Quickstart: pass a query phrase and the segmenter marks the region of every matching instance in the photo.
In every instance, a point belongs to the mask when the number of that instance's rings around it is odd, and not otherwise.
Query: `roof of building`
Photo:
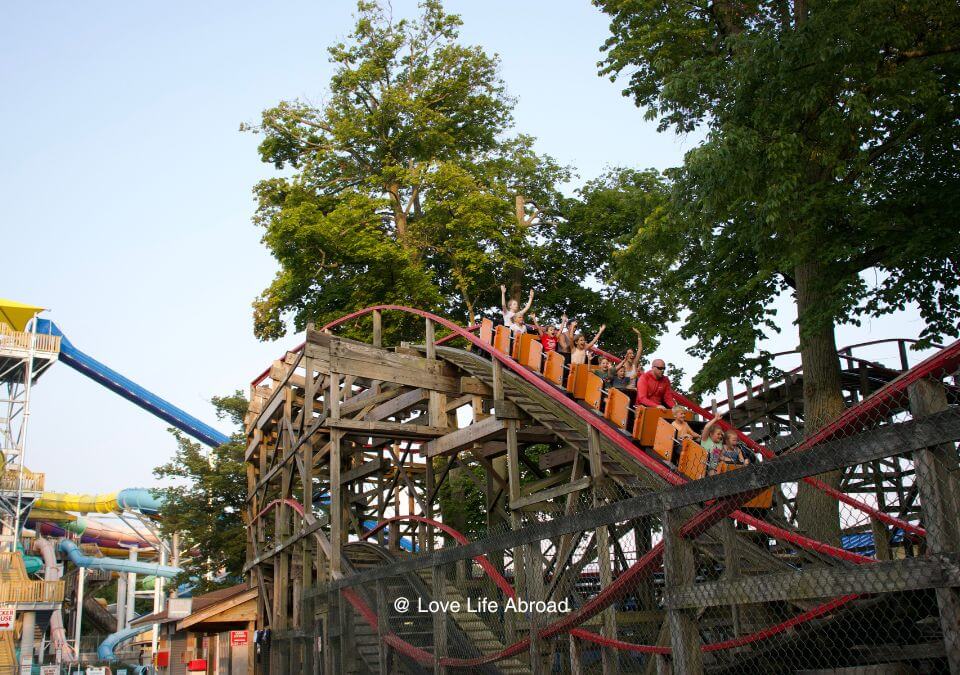
[[[244,582],[233,586],[217,590],[201,595],[193,597],[191,614],[186,617],[168,617],[168,606],[163,611],[156,613],[139,617],[130,623],[130,627],[152,624],[163,624],[176,621],[186,621],[217,604],[226,603],[237,598],[252,590],[255,598],[255,589],[250,589]]]

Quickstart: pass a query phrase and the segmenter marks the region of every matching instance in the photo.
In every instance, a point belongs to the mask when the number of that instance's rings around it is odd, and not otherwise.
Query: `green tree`
[[[171,430],[177,441],[178,449],[172,460],[155,469],[154,474],[160,479],[174,479],[175,485],[159,491],[164,500],[161,512],[161,531],[167,539],[177,532],[181,536],[181,566],[185,570],[176,583],[192,580],[201,592],[236,583],[241,577],[246,555],[245,527],[241,516],[247,493],[244,459],[245,443],[240,429],[249,403],[238,390],[233,395],[211,399],[219,419],[229,419],[238,429],[229,442],[212,449],[205,449],[176,430]]]
[[[694,381],[699,390],[709,389],[726,377],[766,365],[757,342],[780,328],[771,305],[781,293],[792,293],[796,304],[804,382],[805,426],[810,433],[834,418],[844,407],[834,334],[834,325],[900,310],[915,301],[926,324],[922,336],[927,341],[956,333],[960,307],[957,282],[960,236],[954,217],[960,196],[960,126],[956,109],[960,76],[960,6],[947,2],[759,0],[679,3],[656,0],[594,0],[612,19],[601,73],[625,79],[625,92],[665,129],[706,130],[706,142],[687,154],[683,167],[674,172],[670,208],[648,219],[621,260],[623,277],[642,295],[668,298],[668,305],[690,310],[681,334],[698,339],[691,352],[705,361]],[[837,504],[802,485],[798,500],[801,524],[816,536],[838,542]]]
[[[482,170],[477,170],[499,147],[499,138],[511,123],[511,102],[497,73],[498,61],[481,50],[458,43],[459,17],[445,13],[437,0],[426,0],[416,21],[395,20],[374,2],[359,2],[356,24],[349,40],[328,49],[335,67],[326,104],[319,108],[299,101],[285,102],[264,112],[257,131],[265,136],[259,149],[263,161],[295,171],[291,176],[261,181],[256,190],[259,201],[257,220],[265,229],[264,242],[282,265],[276,279],[255,303],[255,332],[264,339],[284,334],[283,317],[291,313],[299,330],[309,321],[322,323],[350,310],[385,301],[462,314],[475,304],[479,288],[489,284],[498,262],[502,222],[509,206],[494,203]],[[448,281],[455,292],[446,297],[436,271],[452,271]],[[475,246],[456,246],[446,242],[451,233],[457,241]]]
[[[665,328],[663,299],[655,294],[637,295],[630,284],[625,284],[622,271],[617,262],[637,235],[644,223],[664,208],[669,193],[667,182],[654,170],[639,170],[616,168],[584,184],[571,199],[566,200],[563,211],[564,215],[546,249],[552,256],[559,252],[565,258],[547,266],[570,278],[590,280],[575,291],[579,297],[577,305],[585,309],[586,323],[591,326],[607,324],[603,343],[617,347],[635,346],[636,339],[631,327],[638,326],[643,334],[645,354],[649,355],[657,348],[657,337]],[[568,284],[560,284],[557,289],[564,295],[571,292]]]
[[[360,2],[354,30],[347,41],[328,50],[335,69],[323,107],[298,101],[285,102],[265,111],[254,131],[262,135],[260,157],[288,174],[259,182],[255,190],[259,203],[254,222],[263,227],[263,241],[281,265],[275,280],[254,303],[255,334],[266,340],[284,335],[287,318],[301,331],[309,321],[320,325],[347,312],[380,303],[413,305],[469,324],[500,309],[500,283],[507,284],[514,298],[532,288],[538,294],[534,309],[546,321],[569,311],[588,332],[607,322],[610,337],[633,339],[627,325],[637,317],[634,305],[598,278],[578,251],[565,213],[572,203],[559,190],[571,177],[570,169],[535,151],[533,137],[508,135],[513,105],[497,72],[498,59],[458,41],[459,17],[445,13],[438,1],[423,1],[418,19],[396,21],[375,2]],[[387,314],[384,328],[386,339],[415,339],[422,333],[422,322]],[[589,262],[614,247],[595,246]],[[356,328],[357,337],[369,331],[364,318]]]

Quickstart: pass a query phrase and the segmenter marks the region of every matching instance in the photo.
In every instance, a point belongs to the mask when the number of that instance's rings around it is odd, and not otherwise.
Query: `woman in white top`
[[[519,301],[512,298],[508,302],[506,298],[506,286],[501,284],[501,298],[503,321],[505,326],[511,327],[513,322],[513,317],[516,313],[525,314],[531,309],[534,292],[532,288],[529,292],[529,296],[528,301],[522,309],[519,308]]]
[[[633,331],[637,334],[638,341],[636,350],[628,349],[622,362],[625,367],[625,377],[632,381],[636,379],[638,372],[638,367],[642,354],[643,349],[642,336],[639,330],[633,326]]]
[[[574,341],[574,345],[571,354],[571,363],[575,365],[589,363],[589,352],[596,344],[600,336],[606,328],[604,323],[600,328],[591,341],[588,343],[582,334],[578,335]],[[569,330],[571,335],[576,325],[575,321],[571,323]]]

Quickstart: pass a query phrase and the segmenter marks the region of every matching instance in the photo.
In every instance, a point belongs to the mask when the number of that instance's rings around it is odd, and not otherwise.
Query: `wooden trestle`
[[[426,318],[424,344],[383,348],[380,312],[374,312],[372,345],[308,328],[304,347],[273,363],[268,379],[253,388],[247,421],[247,571],[259,590],[259,627],[271,629],[272,648],[266,651],[260,670],[273,673],[370,673],[447,671],[443,658],[480,659],[526,636],[530,645],[476,671],[513,673],[546,672],[559,642],[537,637],[551,617],[502,613],[496,626],[480,614],[450,612],[397,624],[391,600],[399,595],[462,601],[496,591],[490,576],[471,569],[471,558],[483,552],[512,581],[520,597],[537,600],[592,596],[610,585],[656,547],[664,530],[666,579],[650,573],[637,579],[628,603],[612,604],[580,626],[606,638],[672,648],[675,669],[730,668],[729,656],[702,654],[698,627],[718,636],[743,636],[777,623],[784,616],[810,610],[843,588],[850,561],[781,542],[726,521],[688,538],[674,536],[708,499],[807,476],[799,463],[766,481],[750,468],[682,486],[649,469],[576,411],[483,354],[436,344],[434,322]],[[442,560],[455,535],[439,531],[441,486],[459,471],[485,495],[487,538],[479,551]],[[759,593],[743,581],[752,577],[788,576],[806,568],[821,570],[826,588],[799,587],[790,592]],[[583,650],[599,648],[563,634],[563,663],[568,672],[585,672]],[[628,670],[623,652],[601,644],[595,666],[606,673]],[[389,635],[433,655],[434,663],[426,665],[384,638]],[[768,521],[793,532],[789,514],[781,510],[764,514]],[[694,581],[724,583],[703,597],[692,592]],[[872,451],[862,447],[846,459],[853,465]],[[625,516],[597,520],[605,509],[622,509]],[[937,549],[949,557],[957,550],[952,539]],[[370,612],[343,599],[348,588]],[[642,668],[656,673],[657,658],[648,658]],[[837,452],[823,459],[844,467]],[[351,584],[349,577],[370,579],[360,587]],[[675,587],[667,602],[662,583]],[[370,536],[372,525],[390,521]],[[856,602],[847,611],[863,613]]]

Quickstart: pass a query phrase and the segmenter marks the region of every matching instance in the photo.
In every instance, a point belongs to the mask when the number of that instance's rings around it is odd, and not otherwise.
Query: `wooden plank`
[[[452,412],[464,406],[469,405],[473,402],[474,394],[467,394],[447,401],[444,406],[444,412]]]
[[[506,453],[506,441],[487,441],[477,448],[472,449],[472,453],[476,456],[488,460]]]
[[[506,428],[506,421],[492,417],[488,417],[460,429],[450,432],[438,439],[428,443],[424,450],[428,458],[453,452],[483,440],[501,432]]]
[[[273,416],[276,411],[285,403],[285,397],[279,393],[281,393],[281,389],[277,389],[275,394],[271,397],[270,401],[264,409],[259,415],[255,423],[255,427],[262,430],[262,429]]]
[[[955,443],[928,444],[915,451],[913,456],[923,518],[927,533],[926,542],[928,551],[934,553],[952,552],[960,548],[960,526],[957,519],[959,486],[956,481],[958,461]],[[960,583],[951,587],[939,587],[936,592],[940,621],[947,660],[951,673],[960,673]],[[908,391],[911,413],[916,417],[950,413],[945,387],[938,381],[923,379],[909,386]]]
[[[380,392],[370,389],[360,393],[341,404],[341,415],[348,415],[360,410],[366,406],[377,405],[390,400],[399,395],[401,389],[397,388],[390,388]]]
[[[530,505],[540,503],[573,492],[585,489],[591,486],[591,476],[586,476],[577,480],[545,490],[528,495],[522,496],[515,500],[511,500],[510,505],[510,509],[519,509]]]
[[[514,403],[508,400],[497,400],[493,402],[495,417],[499,419],[521,419],[525,417],[519,407]]]
[[[552,451],[541,455],[538,461],[538,465],[540,469],[545,471],[560,466],[571,463],[579,452],[571,448],[563,448],[563,449]]]
[[[665,607],[675,609],[703,608],[733,604],[743,604],[816,599],[865,592],[899,592],[941,588],[960,585],[960,553],[932,554],[921,558],[908,558],[846,568],[818,566],[810,570],[765,574],[760,584],[756,577],[742,577],[734,579],[682,585],[665,589]]]
[[[368,361],[341,357],[331,357],[331,367],[348,374],[378,380],[450,393],[459,393],[459,382],[453,377],[433,374],[425,369],[421,370],[416,370],[404,368],[388,363],[377,364]],[[397,356],[385,351],[385,361],[387,356]],[[424,359],[424,363],[430,363]]]
[[[328,427],[342,431],[349,435],[373,436],[400,439],[421,440],[441,437],[447,434],[447,430],[429,426],[406,423],[384,422],[377,421],[342,419],[330,419],[327,423]]]
[[[493,389],[481,380],[475,377],[465,376],[460,378],[460,392],[464,394],[471,394],[486,397],[491,397],[493,393]]]
[[[663,537],[664,551],[663,560],[665,589],[694,583],[696,576],[696,565],[693,542],[680,536],[683,519],[680,513],[675,511],[665,511],[663,518]],[[669,607],[667,620],[670,629],[671,655],[676,672],[685,673],[703,673],[703,667],[701,651],[701,643],[696,614],[693,610],[674,607]]]
[[[396,415],[427,398],[427,391],[418,388],[401,394],[390,400],[376,407],[364,416],[364,419],[374,421],[381,420]]]
[[[414,374],[426,374],[445,379],[447,385],[453,393],[459,393],[459,379],[453,377],[451,371],[443,362],[404,352],[387,350],[362,343],[347,341],[340,338],[332,338],[329,344],[331,369],[336,370],[337,364],[344,361],[353,363],[360,362],[376,367],[385,367],[391,370],[404,371]],[[355,372],[351,370],[351,374],[390,381],[390,379]]]
[[[372,460],[342,473],[340,479],[341,484],[345,484],[350,482],[370,475],[379,472],[382,467],[382,458],[379,456]]]

